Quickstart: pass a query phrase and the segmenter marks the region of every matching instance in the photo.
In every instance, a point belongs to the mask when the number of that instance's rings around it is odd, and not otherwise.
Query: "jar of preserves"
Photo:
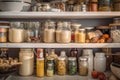
[[[46,71],[47,69],[46,74],[49,78],[50,77],[54,75],[54,70],[55,72],[54,67],[55,67],[54,58],[49,58],[47,61],[47,63],[46,68],[47,66]]]
[[[59,57],[58,60],[57,65],[58,63],[57,68],[58,72],[57,70],[58,74],[59,75],[66,75],[66,62],[64,57]]]
[[[111,31],[110,32],[111,38],[112,38],[114,43],[120,43],[120,34],[119,36],[120,32],[120,24],[110,24],[109,26],[111,27]]]
[[[88,62],[86,57],[80,57],[79,60],[79,75],[82,76],[87,76],[88,74]]]
[[[19,61],[22,62],[22,63],[19,68],[19,74],[22,76],[29,76],[33,74],[34,70],[34,54],[32,49],[20,49],[19,57]]]
[[[44,77],[44,58],[37,58],[37,62],[36,66],[37,64],[36,69],[36,76],[39,77]]]
[[[55,41],[55,23],[52,21],[47,21],[44,23],[45,29],[44,27],[43,38],[45,39],[43,39],[45,43],[54,43]]]
[[[7,33],[8,29],[6,28],[0,28],[0,42],[7,42]]]
[[[75,42],[78,43],[85,43],[86,36],[86,32],[85,28],[80,28],[80,29],[75,31]]]
[[[56,41],[60,43],[70,43],[71,41],[71,32],[70,23],[68,22],[63,22],[62,25],[62,27],[58,27],[58,29],[56,31]]]
[[[96,71],[103,72],[106,70],[106,60],[105,53],[97,53],[95,54],[94,63],[94,68]]]
[[[25,41],[25,37],[24,33],[25,35],[25,30],[23,28],[23,24],[19,22],[12,22],[10,23],[9,36],[9,41],[12,42],[18,43],[23,42]]]
[[[69,57],[68,60],[68,73],[71,75],[75,75],[77,71],[77,65],[76,58],[74,57]]]

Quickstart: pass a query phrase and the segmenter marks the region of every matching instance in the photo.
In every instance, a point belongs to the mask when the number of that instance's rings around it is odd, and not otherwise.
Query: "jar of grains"
[[[68,22],[63,22],[61,27],[60,25],[56,31],[56,41],[60,43],[67,43],[71,42],[71,32],[70,23]]]
[[[66,75],[66,61],[64,57],[59,57],[58,60],[57,64],[59,65],[57,65],[58,75]]]
[[[44,36],[43,35],[44,39],[43,40],[45,41],[43,42],[50,43],[54,43],[55,41],[55,23],[52,21],[46,21],[44,24],[45,28],[44,29],[44,34],[43,32]]]
[[[85,43],[86,37],[86,32],[85,28],[80,28],[80,29],[75,31],[75,42],[78,43]]]
[[[68,60],[68,73],[71,75],[75,75],[77,71],[77,66],[76,57],[69,57]]]
[[[87,76],[88,74],[88,64],[87,57],[80,57],[79,60],[79,75],[83,76]]]

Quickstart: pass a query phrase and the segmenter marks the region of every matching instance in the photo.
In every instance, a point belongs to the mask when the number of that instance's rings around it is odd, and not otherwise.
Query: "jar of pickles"
[[[77,65],[76,58],[74,57],[69,57],[68,60],[68,73],[71,75],[75,75],[77,71]]]
[[[57,65],[58,75],[66,75],[66,61],[64,57],[59,57],[58,60],[57,64],[59,65]]]
[[[85,28],[80,28],[80,29],[75,31],[75,42],[78,43],[85,43],[86,36],[86,32]]]
[[[87,76],[88,74],[88,62],[87,57],[80,57],[79,60],[79,75],[82,76]]]
[[[54,62],[54,58],[49,58],[47,61],[47,67],[46,71],[47,69],[46,74],[49,78],[50,77],[54,75],[54,66],[55,66]]]

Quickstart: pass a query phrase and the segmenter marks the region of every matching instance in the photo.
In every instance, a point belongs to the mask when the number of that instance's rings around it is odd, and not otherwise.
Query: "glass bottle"
[[[88,62],[86,57],[80,57],[79,60],[79,75],[82,76],[87,76],[88,74]]]
[[[22,63],[19,68],[19,74],[23,76],[29,76],[33,74],[34,70],[34,54],[32,49],[20,49],[19,57],[19,61],[22,62]]]
[[[76,58],[74,57],[69,57],[68,60],[68,73],[71,75],[75,75],[77,71],[77,65]]]

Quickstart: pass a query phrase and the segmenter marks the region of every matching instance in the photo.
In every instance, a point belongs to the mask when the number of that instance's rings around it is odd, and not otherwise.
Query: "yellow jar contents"
[[[40,58],[42,59],[37,59],[37,65],[36,68],[37,66],[36,71],[36,75],[39,77],[44,77],[44,58]]]

